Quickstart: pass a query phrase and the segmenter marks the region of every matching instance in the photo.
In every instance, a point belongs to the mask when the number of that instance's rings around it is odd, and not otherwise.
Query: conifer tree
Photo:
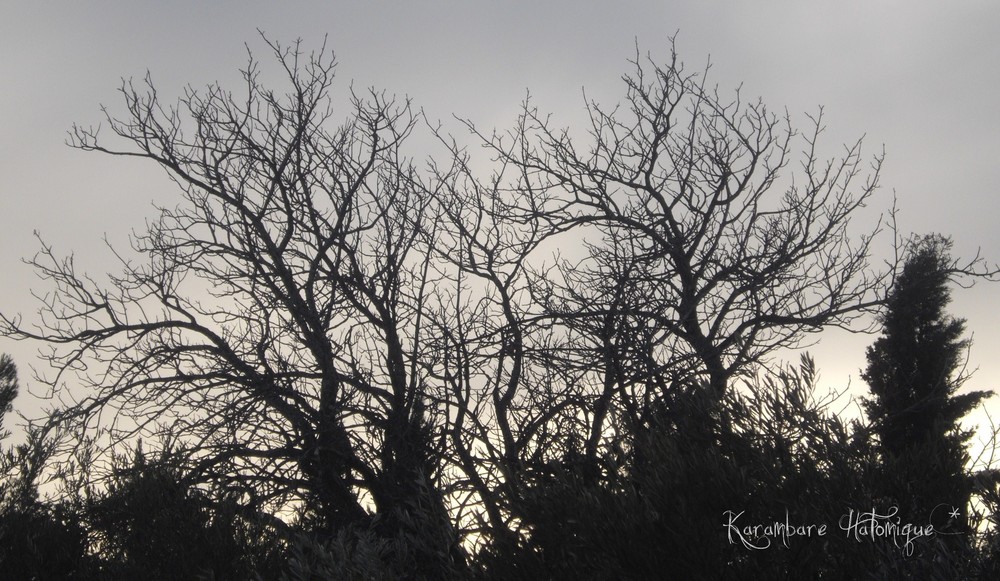
[[[17,381],[17,369],[11,358],[5,354],[0,354],[0,440],[8,434],[4,431],[3,416],[12,409],[12,402],[16,398],[18,390]]]
[[[961,428],[958,422],[990,394],[980,391],[958,394],[968,376],[963,371],[963,357],[970,343],[964,337],[965,321],[948,315],[946,310],[951,298],[948,286],[952,276],[960,272],[950,255],[951,239],[940,235],[929,235],[911,240],[905,263],[887,299],[887,307],[882,319],[883,333],[867,351],[867,367],[862,376],[870,387],[871,397],[864,400],[864,407],[878,437],[889,487],[888,494],[905,507],[929,515],[939,526],[947,523],[943,514],[957,508],[963,513],[971,494],[971,484],[965,470],[967,460],[966,443],[973,431]]]

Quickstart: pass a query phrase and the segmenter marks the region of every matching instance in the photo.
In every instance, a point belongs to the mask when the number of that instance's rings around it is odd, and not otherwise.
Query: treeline
[[[0,314],[5,336],[46,343],[53,374],[39,378],[61,402],[29,426],[27,441],[4,453],[0,530],[0,568],[14,578],[512,579],[995,578],[998,567],[994,517],[1000,481],[990,466],[969,470],[969,433],[957,423],[987,395],[961,392],[964,325],[946,314],[949,283],[963,277],[997,278],[997,268],[953,259],[947,237],[891,238],[899,260],[880,270],[871,258],[882,226],[857,233],[850,221],[876,194],[881,157],[864,158],[859,141],[830,161],[819,156],[820,117],[803,135],[760,103],[722,96],[672,58],[665,66],[635,58],[622,104],[608,109],[589,102],[586,138],[556,127],[528,101],[512,130],[487,132],[462,122],[488,164],[401,101],[376,91],[352,95],[352,112],[342,122],[330,103],[333,57],[269,43],[288,83],[284,93],[262,86],[256,61],[247,68],[243,96],[215,87],[185,90],[177,104],[162,103],[154,86],[124,82],[125,117],[108,116],[104,125],[123,146],[108,145],[93,128],[74,127],[70,142],[79,149],[150,159],[168,171],[183,195],[133,240],[118,272],[96,280],[44,244],[33,262],[46,287],[39,321]],[[836,398],[816,392],[816,369],[807,356],[796,367],[773,363],[775,353],[830,325],[864,330],[868,320],[883,333],[868,350],[866,419],[848,423],[831,410]],[[418,166],[406,153],[410,136],[425,127],[446,153]],[[7,408],[18,388],[13,362],[3,359],[0,401]]]

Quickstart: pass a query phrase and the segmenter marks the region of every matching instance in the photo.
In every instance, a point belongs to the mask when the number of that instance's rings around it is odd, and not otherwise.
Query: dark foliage
[[[0,441],[10,433],[4,429],[4,417],[8,412],[12,411],[12,404],[18,393],[17,369],[12,359],[6,354],[0,354]]]
[[[59,502],[49,503],[38,501],[26,503],[9,502],[5,501],[0,507],[0,570],[4,579],[16,580],[43,579],[57,580],[62,579],[87,578],[88,566],[86,530],[80,521],[78,512],[72,507]]]
[[[806,357],[801,366],[747,385],[724,402],[721,422],[712,426],[713,440],[691,435],[706,431],[681,428],[665,413],[638,435],[632,457],[600,483],[589,481],[568,463],[539,474],[522,508],[530,534],[517,547],[496,547],[480,556],[480,579],[897,579],[908,578],[937,579],[990,578],[989,550],[973,551],[977,536],[966,531],[962,548],[953,546],[944,535],[915,539],[909,551],[905,540],[889,537],[856,539],[841,528],[849,512],[889,511],[891,499],[880,495],[885,483],[877,448],[862,424],[846,425],[829,409],[835,396],[817,397],[813,364]],[[753,535],[742,528],[749,525],[787,523],[795,525],[827,524],[824,536],[817,529],[788,536]],[[684,409],[673,412],[684,417],[702,416],[702,410]]]
[[[11,449],[0,449],[0,571],[5,579],[66,579],[83,574],[87,566],[86,549],[86,532],[72,503],[65,501],[42,502],[38,497],[37,482],[52,451],[50,440],[36,430],[28,433],[26,442]],[[18,392],[18,380],[16,367],[10,357],[3,353],[0,357],[0,442],[8,435],[3,430],[3,416],[12,409],[11,404]]]
[[[100,560],[99,566],[102,577],[114,579],[248,579],[258,574],[271,579],[274,575],[276,544],[267,529],[239,516],[235,502],[214,502],[202,491],[190,485],[172,457],[166,451],[156,460],[149,460],[140,447],[129,462],[120,461],[104,491],[93,496],[84,509],[92,547]]]

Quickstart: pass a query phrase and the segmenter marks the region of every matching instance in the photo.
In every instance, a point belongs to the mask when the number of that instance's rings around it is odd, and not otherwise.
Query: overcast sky
[[[98,273],[113,267],[102,238],[120,244],[153,213],[151,201],[168,202],[176,195],[164,173],[147,163],[74,151],[63,144],[71,124],[99,124],[101,103],[120,113],[122,103],[116,91],[122,77],[142,77],[148,70],[163,93],[174,96],[186,83],[198,87],[214,81],[235,88],[249,49],[267,56],[256,29],[285,44],[301,37],[307,49],[318,48],[325,38],[339,58],[337,95],[371,86],[409,97],[431,117],[453,125],[452,114],[473,119],[479,126],[509,127],[528,88],[540,110],[554,112],[558,122],[573,123],[582,111],[582,89],[601,102],[615,102],[624,94],[620,78],[637,46],[662,59],[675,32],[680,56],[694,70],[711,61],[710,79],[726,92],[742,84],[744,97],[759,97],[776,112],[786,108],[799,121],[822,105],[826,119],[825,150],[832,155],[864,134],[868,153],[887,152],[876,212],[888,209],[895,191],[903,232],[940,232],[954,236],[956,254],[1000,260],[1000,228],[996,227],[1000,192],[1000,107],[1000,1],[775,1],[509,2],[189,1],[174,0],[2,2],[0,9],[0,310],[33,316],[32,288],[45,291],[20,259],[36,253],[35,229],[60,252],[75,252],[79,265]],[[1000,385],[1000,317],[992,304],[1000,286],[981,283],[971,290],[955,290],[952,313],[966,318],[975,341],[969,365],[980,368],[969,386],[987,390]],[[836,334],[826,334],[814,351],[825,387],[861,386],[857,376],[869,338]],[[34,347],[0,338],[0,351],[13,354],[28,385]],[[38,405],[21,398],[18,407]]]

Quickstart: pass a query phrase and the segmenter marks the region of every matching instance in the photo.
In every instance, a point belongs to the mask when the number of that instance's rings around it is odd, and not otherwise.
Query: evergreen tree
[[[0,577],[11,580],[85,578],[86,560],[85,552],[86,542],[85,531],[69,503],[59,501],[47,502],[39,498],[37,483],[40,473],[52,452],[52,444],[43,431],[29,429],[24,443],[8,448],[0,446],[0,573]],[[18,393],[18,379],[16,366],[8,355],[0,353],[0,442],[11,434],[3,426],[4,415],[12,410],[12,403]]]
[[[883,333],[867,351],[867,367],[862,376],[871,389],[871,397],[864,401],[864,407],[879,439],[886,479],[886,495],[898,502],[901,510],[909,509],[930,517],[938,527],[948,526],[948,514],[957,509],[964,514],[971,492],[971,482],[964,469],[968,458],[965,446],[972,432],[961,428],[957,422],[990,394],[980,391],[957,394],[967,377],[962,370],[963,356],[970,342],[963,338],[966,322],[948,315],[945,310],[950,301],[949,280],[958,271],[950,256],[951,240],[939,235],[929,235],[911,241],[903,268],[890,292],[882,321]]]
[[[12,410],[12,402],[16,398],[18,390],[17,381],[17,369],[11,358],[5,354],[0,354],[0,440],[9,434],[4,429],[3,419],[5,414]]]

